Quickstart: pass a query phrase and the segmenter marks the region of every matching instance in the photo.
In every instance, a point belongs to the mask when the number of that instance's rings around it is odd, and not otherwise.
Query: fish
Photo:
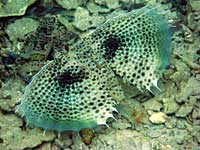
[[[158,87],[157,83],[163,71],[169,63],[170,47],[171,35],[170,28],[167,22],[157,10],[146,6],[127,13],[123,13],[113,18],[109,19],[95,30],[71,46],[69,53],[62,54],[46,64],[32,79],[31,83],[27,86],[19,106],[20,111],[24,114],[25,119],[28,124],[32,124],[45,130],[54,130],[59,132],[66,131],[79,131],[85,128],[93,128],[99,125],[106,125],[107,118],[114,118],[113,112],[118,112],[116,108],[120,101],[125,99],[125,95],[120,84],[118,79],[121,78],[124,83],[135,86],[142,91],[145,90],[151,91],[152,86]]]

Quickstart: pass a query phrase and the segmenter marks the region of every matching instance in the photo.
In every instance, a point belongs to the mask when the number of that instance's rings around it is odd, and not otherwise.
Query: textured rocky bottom
[[[0,91],[0,149],[5,150],[62,150],[120,150],[124,149],[137,150],[175,150],[179,149],[194,150],[198,150],[200,145],[200,65],[200,30],[198,25],[200,21],[199,17],[200,13],[200,8],[197,1],[191,0],[185,3],[179,0],[171,2],[166,0],[160,0],[156,3],[152,0],[147,3],[155,7],[162,3],[159,9],[168,11],[164,16],[169,20],[173,26],[173,32],[171,52],[170,65],[164,73],[163,77],[159,82],[160,92],[154,88],[155,95],[143,94],[133,88],[124,86],[125,91],[128,95],[126,100],[122,101],[119,107],[120,114],[114,114],[117,120],[108,120],[108,124],[109,128],[105,126],[98,126],[92,132],[88,131],[80,133],[74,132],[62,132],[58,138],[58,134],[52,131],[48,131],[44,134],[42,129],[31,126],[26,127],[24,120],[20,115],[14,112],[19,104],[19,99],[22,95],[26,85],[22,79],[23,70],[28,68],[21,66],[22,69],[16,73],[12,68],[12,64],[5,66],[2,62],[6,56],[1,52],[11,48],[12,45],[3,45],[3,41],[1,44],[0,56],[1,60]],[[87,3],[86,7],[81,3],[73,4],[74,9],[74,20],[69,23],[77,33],[86,33],[85,31],[98,26],[97,19],[101,24],[102,18],[113,15],[112,10],[118,9],[120,10],[124,8],[128,9],[129,3],[125,0],[118,1],[114,4],[112,0],[101,3],[96,1]],[[143,4],[144,1],[137,0],[136,4]],[[19,55],[21,51],[13,48]],[[68,4],[65,8],[71,9]],[[32,64],[33,70],[37,67]],[[91,25],[91,20],[96,20]],[[1,31],[5,30],[5,28],[0,28]],[[13,37],[20,35],[11,35]],[[92,142],[85,142],[88,140]],[[60,4],[59,6],[65,7]],[[101,7],[103,5],[106,7]]]

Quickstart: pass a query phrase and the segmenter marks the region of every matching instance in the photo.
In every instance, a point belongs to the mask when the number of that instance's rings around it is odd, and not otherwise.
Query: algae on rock
[[[20,16],[25,14],[26,10],[28,7],[29,6],[35,2],[37,0],[8,0],[4,5],[1,1],[0,4],[0,19],[1,17],[16,16]]]
[[[33,129],[29,129],[23,130],[22,128],[23,124],[22,120],[15,115],[11,114],[7,115],[3,114],[0,111],[0,122],[1,126],[0,135],[0,139],[2,139],[2,141],[0,144],[0,149],[2,146],[3,150],[19,150],[27,148],[33,148],[39,145],[44,141],[51,141],[57,136],[51,131],[52,132],[48,131],[43,137],[43,131],[42,131],[38,128]]]
[[[81,6],[86,3],[86,0],[56,0],[57,3],[61,6],[66,9],[76,9],[76,8]]]
[[[9,24],[6,29],[7,30],[5,30],[9,37],[11,41],[16,41],[18,38],[22,38],[27,34],[31,32],[37,31],[36,30],[39,25],[39,22],[37,20],[30,18],[22,18],[17,20],[13,23]]]
[[[88,10],[82,7],[78,7],[75,12],[74,16],[75,18],[73,24],[75,27],[82,31],[85,31],[91,27],[95,27],[104,22],[104,17],[102,16],[100,16],[96,13],[95,13],[92,15],[90,15]]]
[[[13,111],[15,106],[16,106],[17,103],[19,103],[19,100],[22,95],[21,91],[24,86],[23,85],[21,81],[20,79],[19,81],[19,78],[14,79],[16,80],[10,80],[5,84],[2,85],[0,93],[0,109],[6,111]]]
[[[98,12],[102,13],[106,13],[110,11],[108,8],[101,7],[101,6],[91,2],[88,2],[87,5],[87,9],[92,13],[98,13]]]

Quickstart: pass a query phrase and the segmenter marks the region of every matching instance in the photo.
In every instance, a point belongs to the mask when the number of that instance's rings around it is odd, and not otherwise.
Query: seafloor
[[[0,150],[58,150],[62,149],[67,150],[129,150],[196,150],[200,149],[200,0],[93,0],[43,0],[39,1],[33,0],[1,0],[0,3]],[[85,129],[79,133],[73,132],[62,132],[59,138],[55,132],[49,130],[43,137],[43,130],[32,126],[26,127],[26,123],[20,115],[14,112],[19,104],[19,99],[22,95],[26,86],[30,81],[32,76],[40,70],[42,66],[52,59],[59,53],[70,50],[70,45],[88,33],[113,16],[114,13],[122,11],[128,11],[142,7],[147,4],[163,12],[163,16],[170,23],[173,34],[171,47],[170,64],[163,74],[163,78],[158,82],[162,92],[156,92],[155,96],[148,94],[143,94],[132,88],[128,87],[124,87],[125,91],[132,94],[127,94],[127,100],[120,104],[120,114],[116,115],[117,120],[108,122],[109,128],[104,126],[99,126],[92,131]]]

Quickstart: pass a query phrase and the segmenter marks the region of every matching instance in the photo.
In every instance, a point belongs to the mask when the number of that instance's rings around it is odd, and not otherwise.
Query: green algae
[[[5,4],[1,2],[0,3],[0,19],[1,17],[16,16],[20,16],[25,14],[27,7],[34,3],[37,0],[8,0]]]
[[[43,142],[51,141],[57,136],[52,132],[48,132],[44,137],[43,135],[43,131],[42,131],[38,129],[31,129],[23,130],[21,127],[23,124],[22,120],[15,115],[11,114],[12,115],[8,115],[2,114],[0,111],[0,122],[1,124],[0,137],[3,141],[4,142],[0,143],[0,148],[2,148],[4,150],[19,150],[27,148],[33,148],[39,145]]]
[[[36,31],[39,25],[39,22],[37,20],[30,18],[22,18],[17,20],[13,23],[8,25],[6,29],[7,30],[5,30],[9,37],[11,41],[17,41],[15,40],[20,39],[25,38],[23,37],[29,33]]]

